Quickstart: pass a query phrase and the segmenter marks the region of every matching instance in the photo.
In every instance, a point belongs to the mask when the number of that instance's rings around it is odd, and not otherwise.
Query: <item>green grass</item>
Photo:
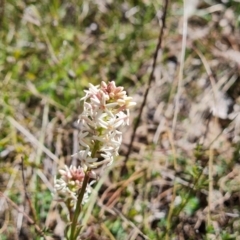
[[[189,27],[192,31],[188,38],[183,78],[183,87],[178,124],[175,136],[171,136],[171,128],[178,75],[179,61],[176,65],[172,58],[180,59],[183,6],[181,1],[171,1],[168,11],[162,51],[157,62],[156,78],[146,105],[146,112],[141,123],[143,127],[136,135],[134,148],[127,164],[127,173],[122,175],[122,157],[120,157],[104,182],[99,185],[100,190],[93,202],[94,207],[91,215],[85,216],[88,220],[82,234],[92,231],[85,239],[144,239],[143,234],[150,239],[177,239],[181,236],[185,239],[212,239],[217,236],[221,239],[236,239],[240,232],[237,222],[239,215],[239,149],[237,123],[229,117],[225,122],[211,116],[207,120],[207,110],[202,112],[202,106],[208,105],[210,101],[204,102],[204,93],[212,89],[206,69],[199,55],[192,46],[202,53],[212,71],[214,79],[221,86],[216,90],[222,90],[231,98],[235,107],[239,107],[239,72],[235,59],[215,54],[216,49],[226,52],[232,50],[239,51],[239,6],[235,0],[222,3],[223,10],[196,14],[189,19]],[[80,99],[89,83],[98,84],[102,81],[116,81],[117,85],[122,85],[136,100],[140,99],[133,115],[133,123],[138,116],[138,111],[148,80],[152,59],[157,43],[162,4],[152,0],[102,1],[103,5],[87,0],[81,1],[71,0],[37,1],[9,0],[0,2],[5,12],[0,18],[0,171],[1,191],[34,219],[34,213],[30,210],[24,191],[24,183],[35,211],[37,224],[51,234],[45,223],[52,210],[66,221],[67,217],[64,207],[52,209],[51,185],[58,168],[71,163],[74,148],[76,121],[82,109]],[[21,230],[23,235],[32,239],[41,239],[30,224],[24,219],[19,230],[15,220],[19,216],[18,211],[8,204],[8,209],[0,208],[0,230],[0,239],[11,239]],[[191,113],[192,108],[199,109],[196,122],[204,121],[200,136],[188,137],[189,132],[197,132],[202,126],[195,125]],[[210,194],[222,200],[211,212],[207,211]],[[156,144],[151,143],[158,127],[159,121],[164,123],[163,129]],[[205,1],[198,6],[199,11],[215,5],[221,1]],[[57,163],[39,146],[43,145],[57,157]],[[197,39],[193,38],[206,27],[210,29],[206,35]],[[161,113],[154,121],[152,116],[162,103]],[[231,77],[237,78],[228,89],[223,90]],[[201,214],[202,218],[198,234],[194,228]],[[21,165],[22,157],[24,161],[25,182],[23,183]],[[221,20],[229,21],[229,25],[219,25]],[[208,161],[213,155],[213,168]],[[5,221],[9,221],[6,229],[2,229]],[[11,213],[8,220],[3,211]],[[213,182],[209,176],[209,168],[213,175]],[[117,192],[116,198],[110,198]],[[221,231],[216,228],[216,222]],[[181,201],[177,204],[176,199]]]

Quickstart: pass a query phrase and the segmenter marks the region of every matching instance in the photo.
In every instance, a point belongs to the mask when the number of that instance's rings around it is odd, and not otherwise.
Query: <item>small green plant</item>
[[[80,161],[80,166],[71,166],[69,167],[65,166],[65,170],[58,170],[61,176],[59,179],[55,179],[55,186],[56,196],[66,204],[69,212],[69,223],[65,233],[67,239],[72,240],[79,239],[79,235],[82,227],[79,223],[79,216],[82,210],[82,205],[87,202],[89,195],[91,192],[91,181],[96,178],[96,174],[93,170],[104,165],[110,165],[118,154],[119,147],[122,141],[122,136],[121,127],[128,124],[129,116],[129,108],[135,105],[131,97],[128,97],[122,87],[116,87],[115,82],[106,83],[102,82],[100,86],[93,86],[91,83],[89,89],[85,91],[86,95],[82,99],[84,102],[84,109],[79,119],[80,129],[79,141],[80,151],[76,153]]]

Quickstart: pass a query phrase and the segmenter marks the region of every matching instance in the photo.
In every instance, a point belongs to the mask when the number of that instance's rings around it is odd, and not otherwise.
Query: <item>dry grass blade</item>
[[[114,208],[114,210],[126,223],[127,221],[127,225],[128,223],[132,228],[138,232],[138,234],[139,234],[144,237],[144,239],[148,240],[149,239],[148,236],[147,236],[140,231],[138,227],[132,222],[127,219],[118,209]]]
[[[134,125],[133,133],[132,134],[131,139],[126,156],[124,162],[126,163],[132,150],[133,142],[135,137],[136,131],[140,123],[143,110],[144,107],[146,103],[150,87],[151,87],[151,84],[154,78],[154,73],[158,56],[159,50],[161,49],[162,41],[164,33],[166,19],[168,6],[168,0],[165,0],[164,2],[163,13],[161,20],[161,28],[159,32],[159,36],[158,41],[154,54],[153,58],[153,62],[151,71],[148,82],[147,88],[145,91],[143,99],[139,112],[138,117],[135,124]]]
[[[9,122],[23,134],[29,139],[29,141],[39,149],[40,149],[53,160],[56,162],[58,161],[58,158],[48,149],[41,143],[26,129],[19,123],[14,119],[12,117],[8,117]]]
[[[70,156],[80,150],[78,116],[83,108],[79,101],[89,83],[99,85],[100,81],[115,81],[116,85],[124,88],[137,104],[138,108],[130,111],[129,128],[122,136],[120,155],[111,167],[94,169],[98,177],[92,190],[90,200],[84,205],[80,218],[82,239],[102,240],[115,239],[133,240],[138,239],[238,239],[240,235],[240,186],[240,76],[239,69],[240,9],[237,0],[221,1],[208,0],[160,1],[151,0],[117,1],[102,0],[96,2],[87,0],[79,1],[48,1],[0,0],[0,51],[0,87],[1,91],[0,98],[0,239],[43,239],[40,227],[44,226],[45,239],[63,238],[68,225],[68,208],[64,203],[52,196],[57,167],[79,165],[79,155]],[[19,160],[22,155],[24,160],[24,173]],[[39,230],[33,225],[37,222]]]
[[[22,210],[10,199],[1,192],[0,193],[0,197],[4,198],[9,204],[19,212],[23,214],[23,216],[27,219],[30,224],[34,225],[35,228],[39,235],[43,237],[46,240],[47,240],[45,235],[40,227],[36,224],[32,218],[31,218]]]

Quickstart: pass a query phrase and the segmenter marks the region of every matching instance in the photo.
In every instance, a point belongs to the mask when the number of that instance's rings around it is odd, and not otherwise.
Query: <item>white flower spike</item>
[[[75,209],[80,193],[84,193],[82,200],[80,201],[83,205],[86,202],[91,191],[91,187],[89,183],[90,178],[96,179],[96,175],[93,170],[103,165],[111,165],[118,153],[122,140],[122,135],[121,128],[124,126],[129,124],[129,109],[136,105],[136,103],[132,101],[132,98],[127,96],[123,87],[117,87],[113,81],[108,83],[102,82],[99,86],[95,86],[89,83],[89,89],[85,91],[85,96],[81,99],[83,102],[83,111],[79,118],[80,130],[79,139],[80,151],[73,155],[77,155],[81,165],[77,167],[73,166],[67,167],[66,165],[64,170],[58,170],[61,176],[60,179],[54,179],[54,184],[55,192],[63,201],[70,203],[71,207]]]
[[[114,157],[118,155],[118,151],[122,141],[122,136],[121,127],[129,124],[129,109],[137,104],[132,102],[132,98],[127,96],[123,87],[117,87],[113,81],[108,83],[103,82],[98,86],[89,85],[89,89],[85,91],[86,95],[81,99],[84,101],[83,106],[84,108],[79,120],[81,128],[79,139],[80,147],[80,158],[81,164],[93,167],[99,167],[101,163],[98,162],[100,153],[102,158],[102,164],[110,164],[112,163]],[[91,154],[82,158],[82,151],[88,150]]]

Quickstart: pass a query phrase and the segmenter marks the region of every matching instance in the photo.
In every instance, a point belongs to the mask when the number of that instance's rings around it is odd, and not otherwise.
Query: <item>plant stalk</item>
[[[76,240],[76,230],[78,219],[79,216],[82,208],[82,202],[87,185],[90,178],[89,175],[90,170],[88,168],[87,170],[84,179],[82,187],[80,192],[79,193],[76,208],[73,218],[71,226],[71,229],[70,240]]]

